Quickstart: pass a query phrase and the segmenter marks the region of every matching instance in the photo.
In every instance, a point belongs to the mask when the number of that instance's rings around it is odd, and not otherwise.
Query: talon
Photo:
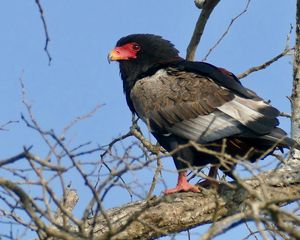
[[[169,194],[180,192],[193,192],[197,193],[200,192],[199,186],[198,188],[196,185],[189,184],[187,185],[178,185],[174,188],[168,189],[164,191],[164,194],[168,195]]]
[[[212,183],[208,180],[207,179],[203,181],[202,181],[196,184],[204,188],[206,188],[210,187]]]
[[[198,183],[197,182],[197,186],[204,188],[218,188],[219,186],[219,182],[213,180],[209,180],[207,179],[205,180]]]
[[[168,189],[164,191],[164,194],[168,195],[169,194],[180,192],[193,192],[197,193],[200,192],[200,188],[198,186],[188,183],[186,176],[186,172],[180,172],[178,176],[178,182],[176,187],[171,189]]]
[[[197,184],[197,185],[202,187],[205,188],[213,187],[214,188],[218,188],[219,184],[220,183],[216,180],[217,170],[218,170],[218,166],[212,166],[209,171],[208,175],[209,179],[205,179],[205,180]]]

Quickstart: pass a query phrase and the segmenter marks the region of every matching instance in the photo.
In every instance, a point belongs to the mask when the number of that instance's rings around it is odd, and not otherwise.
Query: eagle
[[[165,195],[183,191],[200,192],[199,187],[188,182],[187,177],[187,170],[192,167],[202,167],[211,164],[209,176],[215,179],[218,167],[228,176],[234,179],[233,171],[236,165],[235,160],[223,165],[220,155],[214,153],[224,153],[235,159],[245,159],[254,162],[273,153],[277,149],[299,147],[294,140],[288,137],[286,132],[279,128],[279,110],[272,106],[253,91],[244,87],[237,77],[233,73],[205,62],[187,61],[179,56],[179,52],[170,41],[164,39],[160,36],[149,34],[132,34],[118,40],[114,49],[109,52],[108,61],[118,61],[124,91],[129,109],[145,122],[151,132],[161,146],[171,153],[178,172],[178,181],[176,187],[165,191]],[[209,151],[202,151],[197,148],[198,143]]]

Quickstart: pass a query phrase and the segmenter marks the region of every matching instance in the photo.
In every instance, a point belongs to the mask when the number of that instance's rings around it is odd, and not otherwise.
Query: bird
[[[280,111],[261,98],[253,91],[243,86],[239,79],[232,73],[226,69],[217,67],[209,63],[197,61],[188,61],[179,56],[179,52],[171,42],[157,35],[145,33],[147,34],[133,34],[120,38],[113,49],[108,53],[108,61],[118,61],[124,91],[129,109],[145,122],[150,131],[161,146],[171,154],[178,172],[177,187],[165,190],[164,194],[171,194],[179,192],[200,192],[199,186],[189,183],[187,177],[187,171],[193,167],[202,167],[210,165],[209,177],[215,178],[219,168],[228,176],[235,179],[233,172],[236,165],[236,161],[230,161],[226,164],[222,163],[220,155],[216,154],[221,152],[230,156],[234,159],[245,159],[251,162],[255,162],[271,154],[276,150],[290,149],[295,147],[299,149],[299,145],[292,139],[288,137],[286,132],[278,127]],[[207,151],[198,150],[197,145],[204,146]]]

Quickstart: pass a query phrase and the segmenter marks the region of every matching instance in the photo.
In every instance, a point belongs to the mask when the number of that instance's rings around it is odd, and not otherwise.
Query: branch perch
[[[86,231],[93,231],[95,237],[101,240],[107,238],[108,234],[113,239],[151,239],[159,237],[163,235],[174,233],[223,219],[223,218],[244,212],[248,208],[247,202],[261,201],[252,194],[254,193],[258,196],[267,189],[266,194],[267,201],[263,204],[286,204],[300,198],[300,166],[296,167],[288,167],[261,174],[259,175],[260,181],[255,176],[251,179],[244,181],[242,185],[246,184],[251,191],[250,193],[242,186],[238,186],[234,190],[224,185],[220,187],[218,194],[213,190],[203,190],[201,194],[193,193],[181,193],[168,196],[158,197],[152,199],[148,201],[140,201],[124,205],[117,208],[111,209],[106,212],[107,216],[111,221],[112,232],[108,230],[105,220],[101,215],[97,219],[97,223],[94,229],[90,229],[87,222]],[[264,181],[265,185],[261,186],[261,179]]]
[[[194,60],[197,47],[200,41],[202,36],[208,19],[213,10],[219,2],[221,0],[211,0],[209,1],[205,1],[204,5],[203,3],[203,8],[199,17],[196,24],[193,34],[187,49],[186,59],[191,61]]]

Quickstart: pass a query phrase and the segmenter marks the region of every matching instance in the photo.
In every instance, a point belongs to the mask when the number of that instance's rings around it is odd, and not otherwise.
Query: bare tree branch
[[[300,142],[300,127],[299,129],[300,123],[300,0],[297,0],[296,15],[296,35],[295,52],[294,56],[293,75],[293,86],[291,98],[292,110],[292,117],[291,132],[292,138],[293,138],[298,142]],[[299,160],[300,154],[299,150],[296,156]]]
[[[25,147],[24,151],[14,156],[7,159],[1,160],[0,163],[0,167],[1,167],[8,164],[14,163],[14,162],[24,158],[26,157],[26,152],[28,152],[29,151],[31,147],[27,149]]]
[[[157,161],[157,167],[155,171],[151,185],[146,199],[148,199],[149,200],[152,196],[154,189],[157,183],[159,174],[161,174],[162,168],[162,163],[160,158],[158,156]]]
[[[204,31],[205,26],[210,15],[215,7],[216,7],[220,0],[206,0],[203,5],[203,7],[200,15],[197,21],[192,37],[188,46],[187,49],[186,59],[191,61],[194,60],[197,47],[200,41]]]
[[[266,202],[261,202],[264,206],[272,203],[281,204],[286,204],[294,201],[300,198],[300,171],[298,165],[298,170],[295,168],[285,168],[266,173],[261,174],[260,177],[266,184],[263,188],[255,176],[253,179],[242,181],[252,192],[248,192],[243,186],[238,186],[234,190],[223,185],[217,194],[214,190],[203,190],[201,194],[189,193],[183,193],[160,197],[146,201],[139,201],[116,208],[107,211],[107,215],[111,220],[112,227],[114,235],[110,235],[112,239],[152,239],[167,234],[175,233],[180,231],[204,224],[210,223],[232,215],[243,216],[237,213],[242,213],[248,209],[250,204],[261,201],[255,197],[261,196],[264,187],[267,190],[266,195]],[[108,229],[102,216],[98,216],[95,228],[91,229],[87,225],[87,229],[94,231],[97,239],[106,239]],[[131,217],[135,219],[124,228],[124,224],[126,224]],[[216,212],[216,217],[213,216],[212,212]]]
[[[266,62],[260,65],[253,67],[252,67],[246,71],[242,73],[237,75],[238,78],[241,79],[248,76],[250,74],[254,72],[259,71],[266,68],[281,58],[285,56],[291,52],[295,48],[285,48],[282,52]]]
[[[41,19],[42,21],[45,34],[45,39],[46,37],[45,42],[44,50],[46,53],[48,58],[48,62],[49,66],[51,64],[52,58],[48,49],[48,45],[50,41],[50,36],[49,36],[47,24],[45,19],[44,12],[43,8],[39,0],[35,0],[35,2],[39,10]]]
[[[201,240],[207,240],[211,239],[216,236],[229,230],[233,227],[232,226],[236,227],[238,225],[235,223],[239,222],[241,223],[248,219],[250,215],[249,213],[247,217],[247,214],[243,212],[242,212],[229,216],[223,219],[218,222],[214,222],[207,232],[202,235]]]
[[[213,46],[213,47],[210,48],[208,52],[204,57],[202,60],[202,61],[206,61],[208,57],[211,53],[221,42],[229,32],[230,29],[235,21],[239,18],[245,13],[247,12],[249,5],[251,0],[248,0],[245,7],[243,11],[233,18],[231,20],[227,28],[220,38],[217,41]]]
[[[60,204],[62,205],[65,210],[66,211],[70,214],[71,214],[79,199],[79,197],[76,190],[72,189],[67,189],[64,198],[62,199]],[[55,219],[57,224],[62,226],[66,226],[68,222],[67,221],[66,215],[64,213],[60,208],[58,208],[55,215],[56,218]]]
[[[23,207],[26,212],[38,227],[39,229],[43,230],[45,235],[52,236],[62,239],[66,239],[70,240],[81,239],[78,237],[73,237],[69,234],[61,230],[57,230],[53,228],[47,227],[37,214],[37,210],[39,213],[39,208],[35,203],[28,195],[27,193],[14,183],[8,180],[1,178],[0,179],[0,186],[5,188],[11,191],[18,196],[19,200]]]
[[[40,157],[25,146],[22,152],[6,159],[0,160],[0,167],[6,179],[0,177],[0,202],[4,207],[0,208],[0,222],[11,226],[11,232],[0,233],[0,238],[21,239],[15,234],[21,229],[34,232],[38,238],[51,240],[62,239],[89,239],[93,240],[120,239],[151,239],[184,231],[205,224],[211,224],[207,232],[201,236],[203,240],[211,239],[246,221],[253,221],[257,228],[253,231],[248,227],[250,233],[245,239],[252,236],[264,239],[280,237],[284,239],[300,238],[299,200],[300,196],[300,161],[287,161],[288,155],[272,154],[280,160],[274,170],[265,173],[263,169],[270,169],[268,164],[254,164],[247,162],[247,155],[236,159],[225,153],[226,143],[220,152],[216,152],[194,142],[181,145],[173,151],[168,153],[145,137],[138,125],[138,120],[133,115],[132,124],[128,132],[107,144],[89,149],[93,142],[74,143],[67,138],[69,130],[77,123],[92,116],[100,106],[85,114],[74,119],[57,136],[54,130],[44,130],[33,114],[32,107],[27,98],[21,75],[22,101],[27,111],[26,116],[21,116],[27,127],[33,130],[39,136],[42,143],[46,148],[46,157]],[[154,197],[153,193],[157,183],[164,182],[160,175],[163,168],[161,159],[169,157],[178,151],[191,146],[196,150],[214,156],[220,160],[220,164],[226,167],[230,163],[236,163],[253,177],[245,180],[238,177],[238,172],[233,172],[237,181],[228,183],[224,177],[218,180],[206,178],[214,181],[214,189],[204,189],[199,193],[180,193],[164,196]],[[202,9],[187,51],[187,59],[193,60],[208,19],[220,0],[193,0],[198,8]],[[111,198],[120,197],[113,194],[116,187],[129,193],[131,203],[109,209],[105,209]],[[251,73],[265,68],[293,50],[287,45],[283,52],[261,65],[251,68],[238,77],[242,78]],[[50,64],[52,59],[47,48],[50,40],[41,0],[35,0],[43,25],[46,38],[45,48]],[[214,50],[230,30],[233,23],[246,11],[251,0],[246,0],[245,9],[231,20],[230,24],[217,42],[209,51],[207,56]],[[299,84],[299,58],[300,46],[298,38],[294,68],[295,84]],[[194,177],[207,177],[201,169],[189,165]],[[297,85],[292,97],[296,103],[291,106],[300,109]],[[80,203],[81,213],[72,214],[77,203],[78,197],[82,197]],[[145,181],[139,178],[148,170],[154,176]],[[289,203],[296,208],[281,208]],[[293,120],[299,121],[299,116],[293,114]],[[260,156],[264,157],[271,152],[267,151]],[[300,32],[298,23],[296,31],[298,36]],[[5,124],[0,126],[0,130],[4,130]],[[78,194],[84,190],[84,197]],[[133,202],[133,198],[142,200]],[[117,189],[117,194],[121,194],[120,189]],[[133,141],[122,141],[128,138]],[[289,117],[287,113],[280,114]],[[75,184],[74,177],[78,178]]]
[[[0,131],[8,131],[8,129],[6,129],[7,126],[14,123],[19,123],[19,121],[17,121],[11,120],[1,125],[0,126]]]

